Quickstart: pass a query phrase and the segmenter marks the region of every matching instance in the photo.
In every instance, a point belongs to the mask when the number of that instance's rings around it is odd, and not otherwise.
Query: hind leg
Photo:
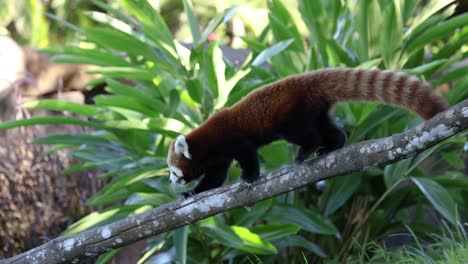
[[[306,158],[316,151],[317,151],[319,144],[319,134],[314,132],[307,135],[307,142],[302,144],[299,144],[300,146],[299,150],[295,159],[295,163],[299,164],[305,161]]]
[[[317,129],[316,118],[312,115],[303,115],[303,118],[297,118],[290,122],[285,123],[281,131],[280,136],[284,139],[289,142],[300,146],[298,153],[295,159],[295,163],[301,163],[310,155],[316,151],[320,144],[321,139],[319,138],[321,137]]]
[[[320,127],[321,143],[320,145],[321,147],[316,154],[321,155],[326,154],[342,147],[345,145],[347,137],[345,133],[339,128],[337,126],[327,112],[321,114],[320,121]]]

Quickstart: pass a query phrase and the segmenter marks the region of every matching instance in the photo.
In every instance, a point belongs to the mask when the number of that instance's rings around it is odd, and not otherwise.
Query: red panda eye
[[[178,175],[174,172],[176,171],[171,171],[172,174],[178,178],[180,178],[182,177]]]

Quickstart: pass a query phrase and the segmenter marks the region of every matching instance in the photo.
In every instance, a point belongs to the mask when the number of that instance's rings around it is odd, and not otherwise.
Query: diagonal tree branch
[[[121,220],[105,226],[80,233],[76,235],[56,238],[39,247],[30,250],[0,263],[45,263],[76,262],[135,242],[197,221],[204,218],[238,207],[248,205],[301,187],[314,182],[345,174],[391,163],[407,158],[423,151],[447,138],[463,131],[468,128],[468,99],[414,128],[387,138],[362,142],[348,146],[313,160],[309,160],[300,165],[295,165],[264,175],[249,187],[242,183],[238,183],[204,192],[184,200],[179,200],[159,207],[144,213]]]

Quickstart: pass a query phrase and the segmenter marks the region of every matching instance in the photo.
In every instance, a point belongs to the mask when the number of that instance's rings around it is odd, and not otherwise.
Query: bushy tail
[[[429,84],[417,78],[401,72],[382,70],[344,69],[324,69],[307,74],[310,79],[320,91],[323,96],[333,103],[344,101],[377,101],[389,104],[397,105],[408,109],[416,113],[426,120],[449,107],[442,97],[436,94],[431,88]]]

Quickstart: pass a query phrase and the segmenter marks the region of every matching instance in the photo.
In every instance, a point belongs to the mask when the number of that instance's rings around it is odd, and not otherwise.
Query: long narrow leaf
[[[411,177],[412,180],[426,197],[438,212],[440,213],[448,220],[454,225],[457,225],[457,212],[456,205],[453,199],[450,195],[449,191],[436,182],[428,178],[416,177]]]
[[[72,102],[65,101],[61,100],[49,99],[48,100],[34,101],[28,102],[22,105],[26,108],[37,109],[45,109],[57,111],[65,111],[86,116],[92,118],[102,110],[98,107],[89,105],[85,105]]]
[[[264,63],[271,57],[279,53],[285,49],[289,46],[294,42],[294,39],[290,39],[282,41],[281,41],[272,46],[267,48],[260,52],[256,58],[255,58],[251,64],[251,65],[259,67],[260,66]]]
[[[4,130],[22,126],[40,125],[63,124],[78,125],[96,128],[102,128],[102,125],[95,123],[81,120],[81,119],[69,117],[59,116],[53,116],[49,117],[36,117],[27,119],[17,120],[8,121],[0,124],[0,130]]]
[[[429,29],[409,43],[407,50],[410,54],[413,52],[427,44],[434,41],[450,35],[454,32],[455,29],[468,25],[468,14],[464,14],[453,18],[440,24],[435,27]]]
[[[183,2],[184,10],[187,16],[192,36],[193,42],[194,43],[199,43],[201,38],[200,25],[196,16],[195,15],[193,8],[192,1],[190,0],[183,0]]]
[[[185,264],[187,261],[187,249],[188,243],[187,245],[188,237],[188,226],[184,226],[179,228],[174,231],[174,242],[176,249],[177,256],[180,263]]]

